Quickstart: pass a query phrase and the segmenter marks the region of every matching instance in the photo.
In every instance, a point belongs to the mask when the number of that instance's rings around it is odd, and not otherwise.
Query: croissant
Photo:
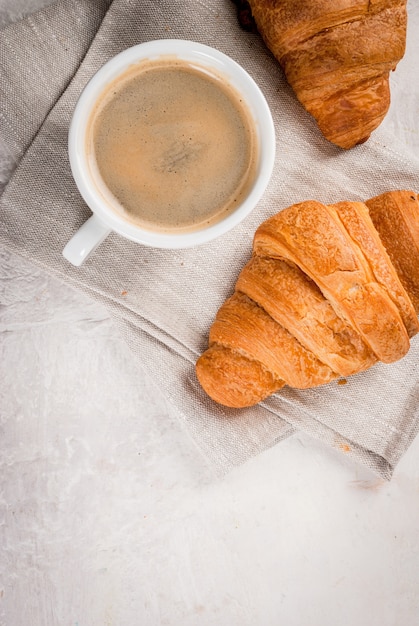
[[[239,274],[234,293],[220,308],[209,331],[209,347],[196,362],[196,374],[201,385],[211,398],[222,405],[238,408],[253,405],[287,385],[300,389],[318,386],[366,370],[377,362],[391,363],[403,357],[409,351],[410,339],[419,332],[419,195],[411,191],[391,191],[363,202],[339,202],[330,206],[311,200],[290,206],[262,223],[255,233],[252,257]]]
[[[324,136],[334,144],[347,149],[367,140],[373,130],[381,123],[390,105],[389,74],[405,54],[407,14],[405,0],[248,0],[255,24],[265,43],[283,68],[286,77],[298,99],[309,113],[313,115]]]

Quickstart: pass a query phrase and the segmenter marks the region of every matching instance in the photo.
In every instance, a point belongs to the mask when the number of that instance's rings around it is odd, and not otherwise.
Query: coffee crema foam
[[[234,210],[248,194],[256,176],[258,164],[258,144],[254,121],[239,93],[224,79],[206,68],[174,58],[163,58],[158,60],[137,63],[109,85],[96,106],[89,121],[87,150],[93,174],[98,174],[113,197],[118,213],[128,221],[145,229],[167,232],[188,232],[215,223]]]

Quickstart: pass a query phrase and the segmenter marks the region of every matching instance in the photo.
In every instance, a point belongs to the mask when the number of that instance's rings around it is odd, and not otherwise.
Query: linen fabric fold
[[[202,1],[78,0],[63,0],[5,29],[0,36],[0,115],[3,139],[17,166],[0,200],[0,243],[106,305],[134,354],[178,411],[187,428],[216,471],[222,473],[300,429],[356,459],[387,480],[418,430],[418,381],[416,365],[419,354],[419,342],[413,338],[410,354],[394,365],[380,365],[349,379],[346,385],[331,384],[311,390],[284,389],[256,407],[233,411],[214,404],[202,391],[195,377],[194,363],[206,346],[209,327],[221,303],[231,294],[239,272],[250,256],[254,230],[262,221],[288,205],[308,199],[329,203],[345,200],[363,200],[391,189],[418,189],[419,162],[382,129],[378,129],[367,143],[345,152],[326,141],[287,85],[281,69],[258,36],[239,29],[234,3],[227,0]],[[193,249],[169,251],[143,247],[112,233],[81,268],[72,267],[62,256],[62,248],[90,214],[72,179],[67,154],[67,133],[76,101],[89,79],[108,59],[125,48],[145,41],[164,38],[190,39],[217,48],[240,63],[261,86],[272,112],[276,128],[277,154],[274,172],[266,193],[250,216],[232,231],[210,243]]]

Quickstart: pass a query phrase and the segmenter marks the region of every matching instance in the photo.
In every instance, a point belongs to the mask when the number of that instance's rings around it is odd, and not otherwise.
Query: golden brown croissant
[[[281,65],[288,81],[300,102],[315,118],[321,131],[328,140],[343,148],[350,148],[365,141],[386,115],[390,103],[389,72],[395,68],[405,51],[407,12],[405,0],[248,0],[257,28],[267,46]]]
[[[302,389],[317,386],[365,370],[378,361],[390,363],[402,358],[410,348],[410,340],[419,330],[419,203],[417,194],[410,191],[396,191],[383,194],[364,202],[342,202],[327,206],[317,201],[308,201],[288,207],[261,224],[255,233],[252,257],[239,274],[234,293],[220,308],[210,330],[208,350],[197,360],[196,369],[198,380],[211,398],[224,405],[232,407],[251,406],[286,385]]]

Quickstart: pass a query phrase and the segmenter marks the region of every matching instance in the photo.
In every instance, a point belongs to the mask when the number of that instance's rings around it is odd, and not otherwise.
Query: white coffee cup
[[[157,248],[172,249],[188,248],[205,243],[227,232],[241,222],[255,207],[265,190],[272,174],[275,156],[275,130],[270,110],[265,98],[257,84],[243,68],[229,57],[217,50],[195,42],[182,40],[157,40],[137,45],[122,52],[106,63],[93,77],[83,91],[77,103],[70,126],[68,151],[72,173],[80,193],[93,214],[80,228],[64,248],[63,255],[73,265],[80,266],[95,249],[112,231],[140,244]],[[249,192],[235,209],[217,222],[190,232],[163,232],[143,228],[124,219],[112,206],[112,202],[100,192],[89,167],[86,146],[86,136],[91,113],[107,86],[132,65],[140,61],[157,59],[162,55],[173,55],[180,59],[217,71],[243,98],[253,118],[259,146],[257,171]]]

